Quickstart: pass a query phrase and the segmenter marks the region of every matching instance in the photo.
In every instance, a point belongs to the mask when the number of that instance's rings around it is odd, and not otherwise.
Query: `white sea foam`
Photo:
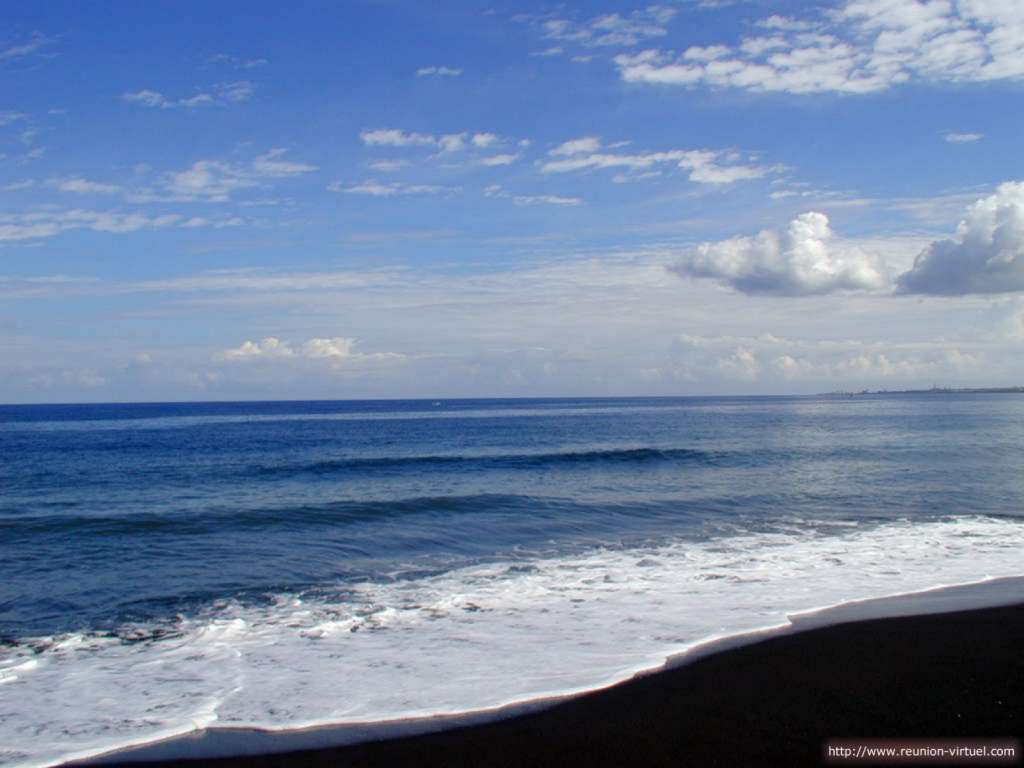
[[[961,518],[928,523],[899,522],[831,531],[794,527],[784,533],[746,534],[703,542],[674,541],[655,548],[598,550],[578,556],[471,567],[423,579],[355,586],[347,603],[328,603],[286,594],[261,607],[224,602],[175,626],[175,633],[158,640],[128,643],[85,635],[51,638],[0,652],[0,757],[0,763],[37,766],[215,725],[283,729],[330,723],[361,723],[491,708],[513,702],[597,687],[632,675],[708,638],[785,624],[787,615],[819,606],[988,578],[1021,575],[1024,522],[989,518]]]

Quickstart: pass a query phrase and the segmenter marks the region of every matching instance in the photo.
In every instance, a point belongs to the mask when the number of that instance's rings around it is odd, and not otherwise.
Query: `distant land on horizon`
[[[838,390],[808,394],[787,393],[779,394],[711,394],[612,396],[575,396],[571,395],[526,397],[507,396],[489,397],[430,397],[408,398],[343,398],[222,400],[112,401],[77,402],[44,402],[0,403],[0,408],[45,407],[128,406],[238,405],[249,404],[326,403],[385,403],[428,402],[436,406],[453,402],[559,400],[654,400],[677,399],[824,397],[872,395],[949,394],[1024,394],[1024,386],[982,387],[933,387],[926,389],[880,390]]]
[[[884,394],[888,395],[919,394],[967,394],[989,394],[1024,393],[1024,386],[988,387],[940,387],[934,386],[928,389],[881,390],[837,391],[823,394],[848,396],[861,395],[875,395]]]

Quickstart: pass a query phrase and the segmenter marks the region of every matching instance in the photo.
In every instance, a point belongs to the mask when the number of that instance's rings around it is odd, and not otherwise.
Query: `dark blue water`
[[[675,535],[709,536],[724,526],[769,530],[781,515],[813,519],[924,519],[953,514],[1021,515],[1024,505],[1024,398],[1014,395],[931,395],[815,398],[539,400],[225,403],[0,407],[0,625],[5,638],[96,628],[180,613],[224,596],[258,596],[408,571],[450,568],[468,562]]]
[[[843,397],[228,403],[0,407],[0,745],[0,765],[39,765],[216,724],[272,728],[382,719],[479,708],[608,683],[705,637],[779,623],[795,609],[1024,572],[1024,395],[929,394]]]

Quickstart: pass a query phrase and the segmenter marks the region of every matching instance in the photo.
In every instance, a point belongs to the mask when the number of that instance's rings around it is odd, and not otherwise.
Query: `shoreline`
[[[816,651],[821,637],[829,654],[842,653],[844,635],[859,639],[851,644],[867,650],[878,632],[905,652],[918,634],[948,633],[950,626],[959,626],[956,643],[965,640],[962,623],[968,616],[985,623],[993,620],[1024,644],[1024,577],[1007,577],[855,601],[790,614],[785,624],[705,639],[665,659],[663,664],[642,669],[622,680],[580,691],[515,702],[484,710],[380,722],[317,725],[304,729],[212,728],[61,763],[66,766],[103,765],[168,766],[201,762],[220,765],[430,764],[422,749],[441,749],[438,764],[478,764],[470,753],[481,748],[480,740],[507,739],[514,733],[514,748],[525,749],[521,760],[544,765],[542,755],[531,752],[535,734],[523,736],[523,727],[531,733],[589,709],[603,712],[597,721],[584,719],[574,727],[585,733],[606,722],[614,725],[624,719],[607,709],[611,702],[633,698],[650,688],[655,691],[678,690],[681,678],[702,678],[705,666],[716,669],[723,682],[703,694],[734,687],[742,690],[751,677],[743,659],[762,656],[763,668],[753,678],[787,670],[800,678],[801,653],[787,665],[778,661],[796,649]],[[1020,662],[1015,683],[1018,693],[1002,711],[1015,717],[1016,730],[1002,733],[891,732],[891,736],[1011,736],[1024,731],[1024,662]],[[708,715],[699,695],[687,705],[684,720],[698,722]],[[933,669],[932,678],[957,677],[959,656],[946,653],[947,670]],[[805,697],[823,682],[820,675],[790,696]],[[879,732],[839,732],[826,737],[887,735]],[[958,671],[976,676],[986,668],[975,659],[976,669]],[[547,739],[553,749],[559,744],[548,733],[535,746]],[[620,765],[627,752],[611,750]],[[991,648],[993,638],[975,640]],[[658,761],[657,755],[648,755],[641,762]],[[694,733],[711,733],[705,724]],[[716,740],[700,738],[698,746]],[[625,717],[635,704],[627,703]],[[677,763],[685,754],[674,755]]]

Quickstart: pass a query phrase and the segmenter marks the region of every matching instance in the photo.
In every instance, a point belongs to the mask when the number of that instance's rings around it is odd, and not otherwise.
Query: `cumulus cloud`
[[[898,278],[898,289],[900,293],[949,295],[1002,293],[1024,291],[1024,182],[1010,182],[1000,185],[995,193],[971,204],[954,237],[935,241],[918,255],[912,268]]]
[[[416,72],[416,77],[456,77],[462,74],[463,70],[459,68],[453,68],[445,66],[428,66],[419,68]]]
[[[560,173],[575,172],[590,169],[625,169],[631,171],[648,171],[662,164],[673,164],[680,169],[689,171],[688,178],[695,183],[724,184],[763,177],[777,168],[736,163],[737,153],[708,150],[674,150],[636,154],[602,152],[599,140],[594,137],[584,137],[563,143],[548,153],[556,158],[548,161],[541,166],[542,173]]]
[[[224,359],[229,360],[265,359],[272,358],[293,357],[295,353],[289,345],[275,337],[267,337],[260,341],[245,341],[238,347],[225,350],[222,354]]]
[[[685,86],[706,85],[760,91],[778,91],[801,94],[825,92],[856,93],[878,92],[911,80],[938,82],[976,82],[1024,78],[1024,6],[1017,2],[994,0],[847,0],[841,6],[801,20],[772,15],[758,24],[764,32],[745,37],[736,45],[697,46],[675,54],[650,49],[637,54],[622,54],[614,58],[622,79],[631,82]]]
[[[257,341],[247,340],[237,347],[226,349],[218,356],[222,360],[232,362],[254,361],[306,360],[323,361],[335,364],[351,361],[360,362],[371,360],[398,360],[404,356],[393,353],[374,353],[366,354],[355,351],[356,339],[348,337],[338,337],[312,338],[297,346],[276,337],[268,337]]]
[[[984,349],[963,348],[954,342],[932,341],[904,343],[868,342],[856,339],[818,340],[775,336],[770,334],[755,336],[709,336],[681,334],[672,341],[668,370],[660,371],[684,380],[697,380],[706,376],[708,371],[716,371],[723,379],[742,382],[777,380],[788,382],[818,382],[821,387],[881,387],[894,380],[901,383],[956,379],[965,374],[976,374],[983,370],[987,360]]]
[[[840,291],[873,290],[883,287],[885,280],[875,259],[857,249],[834,244],[828,218],[823,213],[809,212],[796,217],[783,232],[766,230],[753,237],[739,237],[698,245],[671,268],[682,276],[713,279],[745,293],[790,296],[822,294]]]

